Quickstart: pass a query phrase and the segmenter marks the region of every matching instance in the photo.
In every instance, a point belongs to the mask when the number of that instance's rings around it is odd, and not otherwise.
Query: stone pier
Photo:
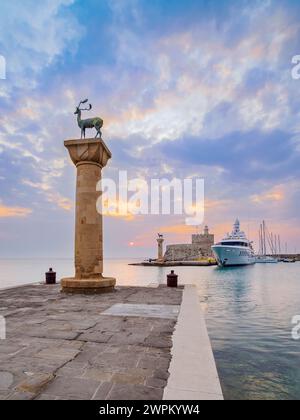
[[[186,400],[223,399],[219,378],[196,287],[192,286],[169,288],[165,286],[151,287],[118,287],[118,293],[108,293],[102,296],[77,294],[73,296],[58,292],[59,285],[34,284],[0,291],[0,314],[6,321],[6,340],[0,340],[0,400],[163,400]]]
[[[0,400],[162,400],[163,392],[168,380],[168,370],[171,358],[172,337],[182,298],[183,290],[161,286],[157,288],[125,287],[118,288],[118,293],[108,293],[102,296],[77,294],[73,296],[58,292],[60,286],[30,285],[0,292],[0,315],[6,318],[6,340],[0,340]]]
[[[86,139],[82,140],[69,140],[64,143],[69,152],[71,160],[75,165],[77,169],[76,200],[75,250],[75,277],[62,279],[61,282],[62,291],[73,293],[101,293],[113,291],[116,281],[115,279],[103,277],[103,235],[102,216],[97,210],[96,204],[101,192],[96,189],[98,181],[101,180],[101,172],[111,157],[111,153],[105,144],[102,139]]]

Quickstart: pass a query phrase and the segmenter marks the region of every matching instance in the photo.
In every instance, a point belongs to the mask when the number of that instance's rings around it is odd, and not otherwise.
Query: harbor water
[[[204,311],[225,399],[300,399],[300,341],[292,338],[292,318],[300,313],[300,262],[293,264],[260,264],[237,268],[199,267],[175,267],[180,283],[188,283],[197,285],[201,305]],[[105,265],[105,275],[116,277],[119,285],[135,285],[146,286],[152,283],[164,283],[170,268],[129,266],[129,260],[106,260]],[[49,266],[49,260],[44,259],[34,260],[7,260],[0,260],[0,288],[14,287],[23,284],[42,281]],[[58,278],[71,275],[73,271],[71,259],[52,259],[53,269],[57,271]]]

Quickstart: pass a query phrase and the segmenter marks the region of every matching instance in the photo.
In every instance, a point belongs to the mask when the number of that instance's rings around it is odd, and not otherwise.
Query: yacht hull
[[[219,266],[223,267],[238,266],[242,266],[255,264],[256,260],[254,254],[250,248],[231,246],[217,245],[212,246],[212,250]]]

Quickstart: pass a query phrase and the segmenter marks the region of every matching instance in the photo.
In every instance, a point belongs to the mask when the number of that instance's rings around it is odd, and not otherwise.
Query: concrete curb
[[[173,338],[172,359],[169,370],[170,376],[164,392],[163,400],[224,400],[223,395],[213,353],[205,322],[204,316],[200,305],[196,287],[191,285],[185,285],[181,308]]]

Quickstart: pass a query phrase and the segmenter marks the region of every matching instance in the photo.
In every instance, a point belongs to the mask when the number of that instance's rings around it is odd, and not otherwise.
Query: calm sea
[[[290,264],[278,263],[280,264],[260,264],[248,267],[220,269],[216,267],[176,267],[181,283],[192,283],[197,286],[201,303],[204,310],[225,398],[230,399],[300,399],[300,341],[292,340],[292,318],[296,315],[300,315],[300,263]],[[49,260],[0,260],[0,288],[41,281],[44,277],[44,273],[49,267]],[[116,277],[119,285],[146,285],[157,282],[164,283],[168,268],[128,266],[128,260],[106,260],[105,265],[105,275]],[[51,260],[59,278],[73,274],[72,260]]]

